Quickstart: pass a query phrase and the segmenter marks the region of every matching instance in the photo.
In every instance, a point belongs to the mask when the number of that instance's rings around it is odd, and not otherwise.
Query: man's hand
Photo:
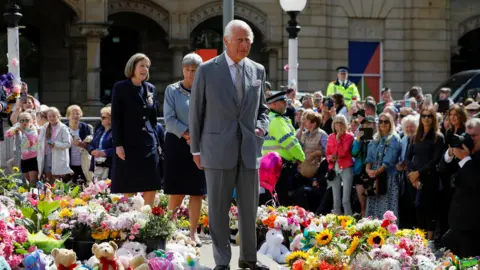
[[[412,184],[414,184],[414,182],[416,182],[419,178],[419,172],[417,171],[414,171],[410,172],[407,176]]]
[[[255,134],[260,137],[264,137],[264,135],[265,135],[263,130],[262,129],[256,128],[255,130]]]
[[[200,155],[193,155],[193,160],[199,169],[201,170],[205,169],[201,166],[201,160]]]
[[[455,148],[454,147],[452,151],[454,156],[458,158],[460,160],[464,159],[466,157],[470,156],[470,152],[468,148],[464,145],[462,145],[463,149]]]

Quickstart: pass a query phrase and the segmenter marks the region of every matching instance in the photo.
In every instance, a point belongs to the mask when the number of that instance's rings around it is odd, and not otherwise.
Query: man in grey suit
[[[190,146],[194,161],[200,169],[205,169],[209,209],[209,223],[213,246],[216,269],[229,269],[231,255],[229,221],[229,211],[234,188],[236,188],[240,237],[241,242],[239,268],[269,269],[257,262],[256,230],[255,226],[258,203],[259,182],[258,171],[264,138],[268,129],[267,105],[265,99],[265,70],[263,66],[247,58],[253,41],[253,32],[246,22],[234,19],[225,27],[224,38],[226,51],[218,57],[204,63],[198,67],[191,93],[189,117]]]

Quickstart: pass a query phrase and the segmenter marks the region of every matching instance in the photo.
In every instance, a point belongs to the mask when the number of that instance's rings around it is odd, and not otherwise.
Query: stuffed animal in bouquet
[[[274,222],[274,227],[280,230],[288,230],[289,228],[288,219],[285,217],[276,217],[275,221]]]
[[[116,243],[112,241],[108,242],[104,242],[100,244],[95,243],[92,247],[92,252],[99,261],[99,263],[94,267],[100,270],[124,270],[123,264],[117,259],[115,253],[119,249]]]
[[[185,258],[179,253],[174,251],[172,252],[167,252],[165,257],[156,257],[149,260],[149,266],[151,270],[184,270]]]
[[[265,243],[263,243],[258,252],[271,258],[278,263],[284,263],[287,256],[290,253],[288,249],[282,244],[284,239],[283,235],[281,231],[277,229],[270,229],[266,235],[266,239]]]
[[[302,249],[304,246],[303,242],[302,244],[303,235],[301,234],[297,234],[299,235],[296,235],[290,245],[290,249],[291,251],[295,251],[302,250]]]
[[[42,250],[35,250],[35,251],[25,256],[22,262],[25,268],[31,270],[45,270],[47,265],[44,254]]]
[[[148,262],[144,256],[142,255],[135,255],[130,261],[129,263],[130,269],[135,270],[149,270]]]
[[[77,268],[78,266],[76,262],[77,259],[76,254],[73,250],[66,249],[62,249],[54,248],[51,253],[52,257],[53,257],[54,265],[49,267],[49,269],[68,270],[78,269]]]
[[[146,256],[146,245],[138,242],[134,242],[126,241],[122,246],[122,247],[117,250],[116,253],[117,258],[119,259],[124,267],[124,268],[128,268],[130,266],[130,262],[136,255]]]
[[[0,256],[0,269],[5,270],[11,270],[10,266],[6,260],[3,256]]]
[[[185,256],[177,252],[167,252],[166,255],[166,259],[173,263],[174,270],[183,270],[184,268],[185,260]]]

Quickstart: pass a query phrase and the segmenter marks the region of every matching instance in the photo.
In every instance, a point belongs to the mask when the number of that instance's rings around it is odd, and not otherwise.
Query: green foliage
[[[142,239],[149,239],[158,238],[169,239],[173,234],[176,230],[175,224],[172,220],[172,214],[166,211],[165,215],[150,215],[150,216],[144,228],[140,231],[140,235]]]

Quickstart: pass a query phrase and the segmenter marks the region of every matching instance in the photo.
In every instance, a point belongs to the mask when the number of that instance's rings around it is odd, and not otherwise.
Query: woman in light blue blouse
[[[382,219],[385,212],[389,210],[393,212],[398,218],[399,200],[399,187],[395,177],[397,161],[399,157],[401,149],[400,139],[395,130],[396,130],[393,118],[389,113],[382,113],[379,117],[377,132],[374,136],[368,147],[368,152],[366,160],[366,171],[370,178],[375,178],[386,171],[386,193],[382,195],[371,196],[367,198],[366,216]]]
[[[164,193],[170,195],[168,208],[173,210],[181,205],[185,195],[190,195],[189,202],[190,236],[200,247],[201,242],[196,233],[202,204],[202,196],[206,194],[206,184],[204,172],[198,169],[193,160],[190,151],[190,139],[188,127],[190,90],[193,84],[197,67],[202,63],[202,59],[198,54],[192,53],[184,57],[182,63],[184,79],[181,81],[170,85],[165,89],[164,112],[164,117],[166,124],[166,132],[164,148]]]

